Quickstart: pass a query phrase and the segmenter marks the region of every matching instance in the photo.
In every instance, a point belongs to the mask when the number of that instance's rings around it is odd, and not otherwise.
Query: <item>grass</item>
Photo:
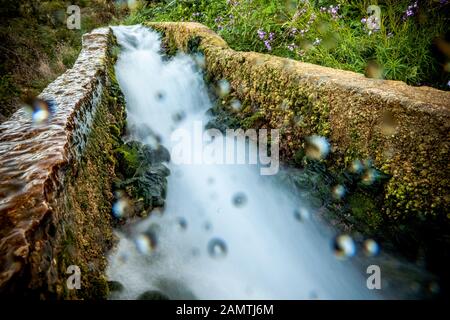
[[[406,9],[414,3],[409,0],[344,0],[328,1],[316,0],[304,1],[282,0],[199,0],[195,1],[182,1],[152,2],[142,6],[124,21],[128,24],[141,23],[148,20],[157,21],[195,21],[205,24],[225,39],[234,50],[264,52],[330,67],[364,73],[368,76],[403,81],[411,85],[430,85],[447,91],[450,78],[448,71],[450,67],[449,57],[439,50],[435,42],[449,40],[450,35],[449,30],[450,5],[442,1],[429,0],[419,1],[418,6],[410,17],[405,17]],[[368,18],[367,7],[372,4],[378,4],[381,10],[379,29],[369,33],[368,25],[361,22],[362,18]],[[338,8],[335,13],[330,6]]]

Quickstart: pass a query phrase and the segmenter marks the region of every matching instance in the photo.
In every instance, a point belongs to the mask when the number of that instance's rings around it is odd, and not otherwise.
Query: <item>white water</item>
[[[310,298],[329,299],[356,299],[377,298],[374,293],[366,288],[366,277],[348,261],[337,260],[331,249],[331,235],[318,230],[312,221],[298,222],[292,213],[300,205],[297,199],[281,186],[275,185],[270,177],[260,175],[257,167],[248,165],[179,165],[169,164],[170,170],[166,207],[163,214],[155,213],[135,226],[126,234],[119,234],[120,242],[109,258],[108,278],[122,283],[126,289],[112,298],[134,299],[147,290],[159,290],[173,299],[193,298],[204,299],[306,299]],[[195,64],[189,56],[179,55],[164,63],[160,54],[160,40],[158,34],[142,27],[115,27],[114,31],[122,48],[116,67],[117,77],[126,99],[129,123],[136,124],[136,131],[148,126],[161,136],[163,144],[170,150],[170,132],[180,126],[189,127],[194,120],[205,119],[204,113],[211,106],[201,74],[196,71]],[[148,228],[152,224],[159,224],[158,245],[155,251],[149,255],[141,254],[136,248],[134,237]],[[208,242],[213,238],[220,238],[226,243],[227,253],[225,257],[215,258],[209,255],[207,250]],[[245,193],[247,200],[243,206],[237,207],[233,205],[233,196],[239,192]],[[187,116],[182,123],[173,122],[173,114],[183,110]],[[183,231],[177,222],[178,217],[184,217],[188,227]]]

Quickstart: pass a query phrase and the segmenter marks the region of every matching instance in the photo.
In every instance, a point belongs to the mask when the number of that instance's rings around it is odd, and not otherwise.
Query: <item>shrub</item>
[[[148,20],[157,21],[196,21],[204,24],[214,30],[226,40],[233,49],[239,50],[263,52],[335,68],[364,73],[368,76],[378,76],[387,79],[400,80],[412,85],[430,85],[443,89],[448,89],[449,73],[443,70],[444,64],[450,69],[449,57],[437,49],[436,40],[444,41],[449,35],[449,1],[436,1],[430,0],[418,1],[404,0],[398,1],[390,0],[378,1],[381,12],[381,18],[376,29],[366,9],[376,1],[345,0],[331,1],[316,0],[304,1],[268,0],[199,0],[197,1],[174,1],[158,3],[149,3],[136,11],[125,22],[129,24],[141,23]],[[370,66],[378,66],[374,74],[370,70]]]

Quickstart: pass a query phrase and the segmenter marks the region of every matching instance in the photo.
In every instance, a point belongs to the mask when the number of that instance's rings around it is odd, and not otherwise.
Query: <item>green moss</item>
[[[242,125],[244,129],[257,128],[261,127],[262,122],[266,119],[265,118],[264,114],[260,111],[257,111],[250,116],[245,118],[240,122]]]
[[[116,170],[121,179],[115,182],[115,188],[119,190],[125,190],[128,196],[136,202],[142,201],[145,207],[139,209],[147,210],[151,208],[163,206],[166,194],[167,182],[166,178],[171,171],[161,162],[169,161],[170,157],[169,152],[160,145],[157,149],[153,149],[137,141],[129,141],[116,150],[117,165]]]
[[[373,234],[374,231],[379,229],[383,222],[382,214],[379,208],[374,200],[372,195],[368,195],[361,193],[354,193],[349,196],[348,201],[353,216],[358,222],[358,226],[365,225],[364,230],[366,234]]]

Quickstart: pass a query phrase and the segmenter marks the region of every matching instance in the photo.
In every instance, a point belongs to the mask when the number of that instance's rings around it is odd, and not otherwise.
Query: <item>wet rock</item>
[[[170,155],[168,150],[160,145],[156,149],[137,141],[129,141],[122,145],[116,152],[116,156],[118,163],[116,170],[120,179],[115,182],[115,190],[124,190],[133,201],[134,205],[134,211],[133,215],[141,216],[152,208],[164,206],[165,196],[166,198],[167,181],[166,177],[170,174],[170,170],[165,166],[163,162],[170,162]]]
[[[110,292],[119,292],[123,291],[124,287],[120,282],[116,281],[108,281],[108,288]]]
[[[145,292],[138,296],[137,300],[170,300],[168,296],[165,295],[159,291],[153,290],[148,290],[150,291],[145,291]]]
[[[196,300],[197,298],[191,290],[186,284],[179,280],[166,278],[161,278],[156,281],[156,286],[161,290],[167,294],[172,300]]]

